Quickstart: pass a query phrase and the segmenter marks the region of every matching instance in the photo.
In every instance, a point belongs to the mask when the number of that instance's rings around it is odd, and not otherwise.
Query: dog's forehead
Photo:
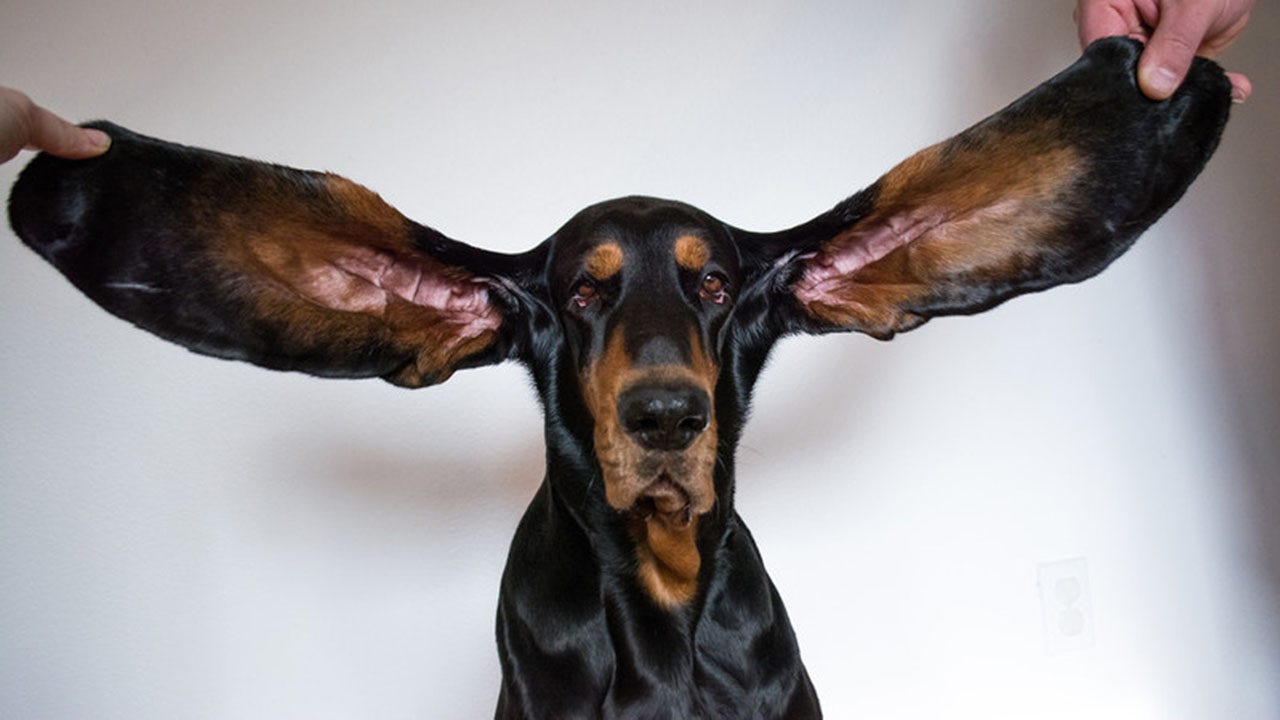
[[[584,268],[597,277],[606,277],[615,273],[627,262],[669,261],[673,257],[682,265],[695,269],[713,256],[726,256],[722,261],[728,262],[735,254],[723,226],[704,212],[684,203],[647,197],[629,197],[604,202],[581,211],[557,233],[552,251],[552,264],[558,275],[576,273]]]

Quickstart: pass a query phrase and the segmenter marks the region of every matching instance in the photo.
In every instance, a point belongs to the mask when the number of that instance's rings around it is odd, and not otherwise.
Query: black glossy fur
[[[1148,102],[1134,86],[1137,43],[1109,39],[1092,46],[1081,61],[995,116],[802,226],[776,234],[745,233],[682,203],[644,198],[613,200],[584,210],[549,239],[520,256],[491,253],[454,241],[334,184],[333,178],[173,145],[103,123],[115,145],[102,159],[73,163],[41,155],[25,171],[11,194],[11,222],[22,239],[107,310],[194,351],[326,376],[381,377],[412,387],[440,382],[455,369],[514,359],[529,367],[546,413],[547,474],[515,534],[499,597],[497,637],[503,673],[497,718],[813,718],[821,715],[786,612],[734,503],[735,455],[753,387],[775,341],[786,334],[858,330],[881,338],[915,327],[932,316],[979,312],[1020,294],[1086,278],[1104,269],[1181,195],[1214,150],[1228,113],[1230,88],[1217,65],[1198,60],[1187,84],[1167,103]],[[656,366],[713,382],[714,505],[696,516],[696,592],[668,603],[638,579],[645,522],[654,522],[649,488],[634,505],[618,507],[605,495],[632,478],[605,477],[596,434],[615,397],[591,404],[588,376],[649,372]],[[364,242],[468,302],[411,298],[400,320],[401,301],[382,291],[346,272],[348,248]],[[872,237],[906,237],[899,228],[920,214],[939,218],[922,236],[833,278],[823,263]],[[584,275],[584,258],[605,241],[621,249],[622,269]],[[688,235],[699,240],[706,257],[672,261],[671,244]],[[984,158],[1011,142],[1025,177]],[[695,469],[668,479],[691,505],[697,491]],[[672,516],[648,528],[678,532],[691,519]],[[646,462],[685,456],[627,446]],[[340,249],[312,252],[311,234]],[[300,265],[309,270],[294,278],[283,269]],[[370,302],[349,300],[351,293],[372,293]]]

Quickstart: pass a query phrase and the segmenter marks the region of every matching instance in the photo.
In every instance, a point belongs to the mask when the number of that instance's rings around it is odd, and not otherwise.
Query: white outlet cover
[[[1095,642],[1095,628],[1087,562],[1084,557],[1059,561],[1042,563],[1037,566],[1037,581],[1041,605],[1047,654],[1052,655],[1092,648]]]

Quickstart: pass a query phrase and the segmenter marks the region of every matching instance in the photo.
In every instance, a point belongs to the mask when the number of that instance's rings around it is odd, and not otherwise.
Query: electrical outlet
[[[1054,655],[1091,648],[1095,640],[1095,631],[1087,563],[1084,557],[1038,564],[1037,579],[1041,603],[1047,654]]]

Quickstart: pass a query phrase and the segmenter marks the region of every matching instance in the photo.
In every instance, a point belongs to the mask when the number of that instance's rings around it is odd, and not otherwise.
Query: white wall
[[[829,718],[977,718],[1272,719],[1280,717],[1280,499],[1280,343],[1276,124],[1280,70],[1269,47],[1279,25],[1274,3],[1263,3],[1247,36],[1226,58],[1256,80],[1257,98],[1236,112],[1217,157],[1183,202],[1100,279],[1011,303],[979,318],[939,320],[888,345],[853,335],[787,340],[766,373],[741,455],[740,503],[790,610]],[[491,630],[500,570],[517,517],[542,476],[539,413],[516,366],[461,373],[443,387],[412,393],[377,382],[322,381],[198,357],[116,321],[81,296],[4,230],[0,253],[0,716],[10,718],[471,718],[491,715],[499,677]],[[0,79],[74,118],[106,117],[152,135],[298,166],[333,169],[376,189],[408,215],[482,247],[518,251],[542,239],[584,204],[640,192],[688,200],[741,227],[773,230],[808,218],[877,177],[899,159],[986,116],[1076,57],[1070,2],[618,3],[304,3],[10,2],[0,12]],[[1086,558],[1095,642],[1089,649],[1048,654],[1036,581],[1040,562]],[[0,188],[9,188],[21,161],[0,168]]]

